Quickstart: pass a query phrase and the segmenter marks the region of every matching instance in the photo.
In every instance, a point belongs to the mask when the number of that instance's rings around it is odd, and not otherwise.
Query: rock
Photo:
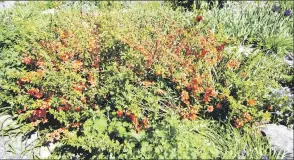
[[[12,116],[10,115],[1,115],[0,118],[0,131],[2,131],[2,129],[6,128],[8,126],[13,123]]]
[[[289,65],[292,67],[294,67],[294,58],[293,53],[289,53],[284,57],[284,61]]]
[[[292,159],[294,158],[293,153],[293,131],[292,129],[288,129],[286,126],[273,124],[268,124],[263,127],[262,128],[261,130],[264,135],[269,138],[269,142],[274,149],[278,151],[281,151],[285,153],[285,155],[284,159]]]
[[[56,145],[57,144],[50,143],[49,146],[45,147],[47,146],[42,146],[40,149],[39,154],[41,159],[47,159],[51,154],[54,149],[55,149]]]
[[[47,147],[42,147],[33,149],[27,152],[25,152],[26,150],[34,147],[36,143],[36,141],[39,137],[37,132],[36,132],[32,134],[27,139],[23,140],[21,135],[15,135],[17,136],[12,135],[6,136],[0,134],[0,159],[31,159],[35,155],[43,159],[48,158],[55,147],[55,145],[50,145],[47,150]],[[10,115],[3,115],[1,116],[0,117],[0,133],[2,133],[1,131],[10,127],[8,126],[12,126],[13,128],[17,126],[15,121],[12,120],[12,116]]]
[[[3,9],[10,8],[14,5],[15,1],[3,1],[5,2],[0,2],[0,9]]]

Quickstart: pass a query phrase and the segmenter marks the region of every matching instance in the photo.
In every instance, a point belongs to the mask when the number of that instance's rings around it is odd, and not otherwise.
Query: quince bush
[[[15,43],[1,42],[1,55],[0,64],[2,69],[0,90],[1,97],[0,102],[1,106],[5,106],[6,112],[12,113],[21,125],[21,129],[25,134],[38,129],[41,145],[58,142],[62,144],[53,155],[53,157],[62,154],[62,158],[69,158],[73,152],[80,153],[89,158],[212,158],[222,156],[217,146],[208,147],[207,142],[195,133],[191,132],[198,119],[211,117],[228,121],[232,120],[235,127],[240,128],[245,124],[260,120],[263,112],[263,100],[258,98],[269,92],[261,82],[263,79],[250,78],[244,82],[239,79],[247,77],[249,73],[242,71],[253,66],[241,61],[243,57],[234,56],[234,52],[230,53],[225,50],[229,43],[218,39],[221,35],[216,35],[210,31],[202,32],[198,24],[202,23],[202,17],[198,16],[191,19],[189,24],[177,17],[164,19],[151,15],[145,20],[153,22],[145,28],[134,25],[142,22],[132,20],[126,14],[122,14],[122,19],[115,15],[121,13],[114,11],[119,9],[119,5],[113,4],[112,9],[106,6],[107,12],[103,12],[103,4],[98,15],[94,15],[73,10],[59,10],[55,16],[37,15],[33,18],[24,16],[24,19],[12,17],[12,22],[6,21],[0,26],[4,28],[10,25],[16,26],[9,32],[23,29],[15,38]],[[268,84],[272,86],[276,85],[274,77]],[[165,18],[166,10],[159,10]],[[197,142],[188,141],[192,136]],[[39,23],[38,18],[42,18],[43,23]],[[258,84],[256,88],[252,88],[252,84]],[[257,93],[256,89],[265,89]],[[171,14],[179,14],[177,10]],[[228,116],[236,118],[224,119]],[[124,29],[120,26],[129,26]],[[207,146],[202,148],[197,146]]]

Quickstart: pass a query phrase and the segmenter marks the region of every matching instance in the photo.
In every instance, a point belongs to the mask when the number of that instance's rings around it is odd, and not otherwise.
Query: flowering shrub
[[[0,75],[1,84],[0,88],[1,94],[0,105],[6,107],[6,112],[12,113],[21,125],[21,130],[25,133],[37,130],[41,138],[39,141],[42,146],[49,143],[58,143],[62,144],[56,151],[52,157],[70,158],[71,153],[79,153],[88,158],[213,158],[227,156],[216,141],[211,146],[201,133],[206,133],[206,129],[194,128],[198,122],[211,124],[201,119],[213,118],[225,122],[229,122],[237,128],[243,128],[250,125],[254,122],[266,122],[270,119],[265,100],[270,99],[265,95],[270,94],[271,88],[278,88],[277,73],[280,63],[272,57],[265,57],[258,54],[253,54],[248,57],[226,49],[230,44],[219,34],[214,34],[210,29],[199,29],[206,17],[197,14],[191,19],[182,19],[179,11],[172,11],[169,7],[156,11],[160,5],[150,3],[145,5],[153,9],[156,14],[146,13],[142,6],[124,13],[120,11],[121,7],[119,3],[112,3],[111,8],[102,5],[98,14],[82,13],[78,10],[59,10],[54,18],[49,15],[37,15],[32,18],[23,16],[4,21],[1,27],[7,29],[8,25],[12,26],[10,32],[16,33],[13,43],[8,41],[9,37],[3,37],[0,64],[3,71]],[[278,63],[273,67],[267,63],[268,58]],[[138,17],[147,14],[143,24]],[[237,158],[239,153],[235,153],[231,158]],[[44,23],[37,23],[41,17]],[[261,153],[253,153],[259,158]],[[135,18],[129,15],[137,13]],[[171,13],[175,17],[168,17]]]

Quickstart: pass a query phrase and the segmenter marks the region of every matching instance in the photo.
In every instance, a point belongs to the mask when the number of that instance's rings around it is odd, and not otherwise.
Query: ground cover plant
[[[53,143],[59,144],[50,158],[72,158],[73,153],[85,159],[104,158],[197,158],[205,159],[218,158],[226,159],[245,158],[257,159],[264,158],[278,159],[282,155],[270,148],[266,139],[259,134],[257,125],[267,123],[271,121],[278,122],[285,119],[287,125],[293,122],[293,106],[289,105],[289,96],[276,96],[273,90],[281,88],[280,79],[289,69],[282,57],[289,48],[286,44],[285,50],[276,50],[277,54],[264,54],[263,50],[256,50],[248,54],[236,50],[236,39],[229,37],[228,33],[240,40],[234,31],[215,30],[207,24],[206,16],[198,12],[186,12],[181,8],[175,9],[168,4],[158,2],[132,3],[112,2],[88,3],[84,4],[72,2],[33,2],[26,4],[19,4],[15,8],[1,12],[0,59],[0,112],[11,114],[18,123],[17,127],[13,126],[3,134],[23,134],[25,138],[36,131],[40,134],[36,147]],[[40,14],[44,8],[56,8],[55,14]],[[285,18],[282,27],[289,27],[290,19]],[[269,112],[280,111],[280,117],[274,117]],[[288,30],[283,34],[276,34],[288,37]],[[253,34],[249,37],[261,37]],[[276,23],[270,18],[269,23]]]

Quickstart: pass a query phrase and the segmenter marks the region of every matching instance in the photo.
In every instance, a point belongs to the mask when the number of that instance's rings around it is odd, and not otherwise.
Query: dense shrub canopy
[[[195,13],[188,14],[156,2],[143,4],[135,3],[133,9],[121,3],[99,3],[99,9],[80,12],[80,4],[65,8],[59,7],[54,15],[39,14],[40,10],[29,9],[30,5],[16,9],[13,13],[8,11],[1,16],[2,23],[0,27],[3,33],[0,38],[1,49],[0,66],[0,106],[15,117],[21,125],[20,129],[24,134],[37,130],[40,134],[40,144],[57,143],[61,145],[52,156],[70,158],[71,153],[78,153],[89,158],[215,158],[238,158],[239,152],[247,147],[250,158],[259,158],[266,153],[265,141],[247,146],[245,142],[252,140],[250,136],[241,136],[236,129],[230,128],[213,131],[209,128],[218,126],[211,119],[231,124],[236,128],[247,131],[255,122],[268,123],[271,117],[269,111],[279,110],[279,104],[286,104],[285,98],[274,97],[271,90],[280,88],[278,81],[281,73],[287,69],[282,60],[275,54],[266,55],[257,50],[248,55],[239,52],[232,45],[231,39],[227,39],[223,32],[216,32],[205,26],[207,18]],[[233,138],[245,141],[237,146],[231,145],[223,146],[224,142],[217,141],[219,135],[229,136],[223,138],[234,144]],[[251,149],[257,146],[262,150],[258,151]]]

